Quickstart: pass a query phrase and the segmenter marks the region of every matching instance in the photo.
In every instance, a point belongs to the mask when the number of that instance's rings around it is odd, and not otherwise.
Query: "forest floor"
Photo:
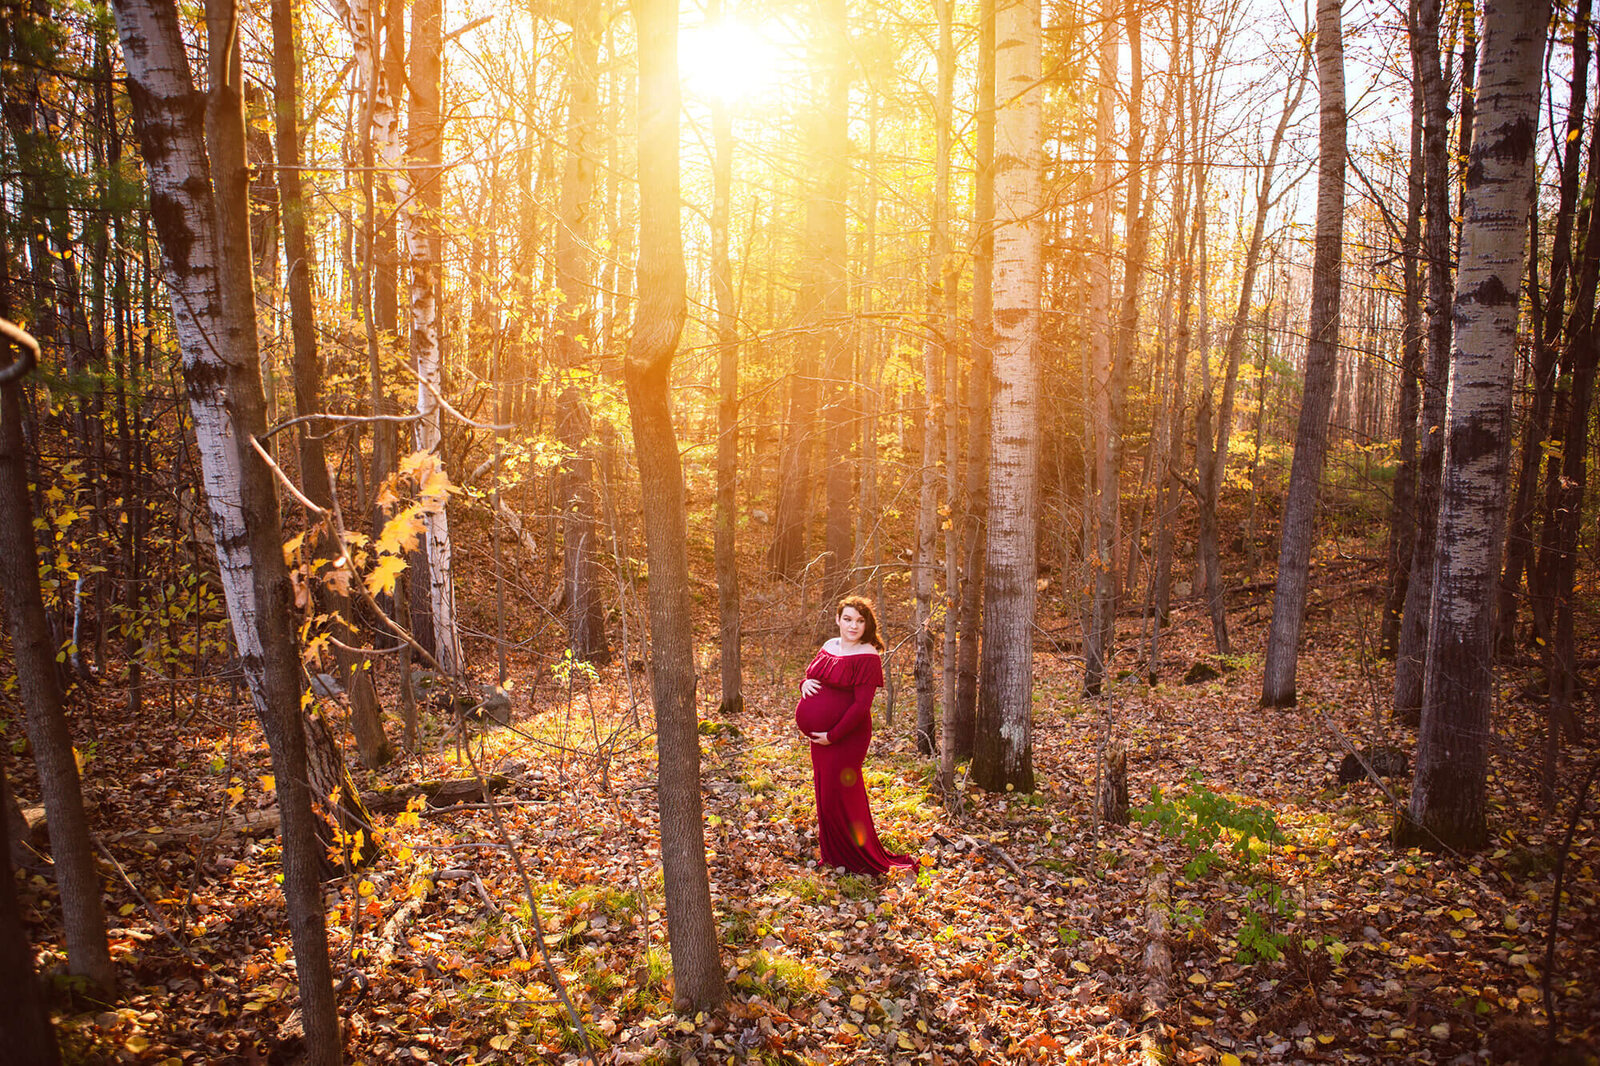
[[[509,775],[504,821],[533,881],[545,954],[586,1023],[599,1062],[1131,1062],[1159,1052],[1175,1062],[1591,1062],[1600,1042],[1600,841],[1592,797],[1571,844],[1550,989],[1559,1011],[1556,1055],[1546,1060],[1545,966],[1553,884],[1580,777],[1595,752],[1569,748],[1556,815],[1539,808],[1537,716],[1510,680],[1496,723],[1490,801],[1494,845],[1478,855],[1441,857],[1389,846],[1394,800],[1372,782],[1336,785],[1341,739],[1413,747],[1413,738],[1383,724],[1390,669],[1372,658],[1371,568],[1340,584],[1327,570],[1310,612],[1296,711],[1263,713],[1256,705],[1270,587],[1230,602],[1236,656],[1214,656],[1198,603],[1182,604],[1167,635],[1159,684],[1126,676],[1101,700],[1083,700],[1074,621],[1062,613],[1041,618],[1033,737],[1038,790],[1029,796],[965,792],[963,813],[949,817],[911,740],[910,644],[890,649],[900,687],[889,726],[882,694],[867,777],[879,829],[890,848],[919,856],[919,870],[877,881],[818,868],[808,761],[790,720],[798,679],[818,634],[786,620],[807,616],[776,594],[752,597],[745,710],[735,720],[717,718],[714,648],[701,661],[703,766],[712,888],[733,1000],[714,1016],[673,1013],[654,799],[655,760],[643,674],[619,664],[563,687],[542,667],[513,662],[515,721],[471,739],[483,767]],[[70,1062],[253,1063],[292,1061],[298,1045],[295,987],[273,836],[214,828],[268,811],[273,802],[265,750],[241,692],[212,682],[172,711],[152,706],[135,722],[110,686],[91,692],[78,712],[87,793],[107,855],[108,902],[124,993],[118,1003],[57,1013]],[[353,1062],[580,1062],[582,1047],[557,1001],[519,877],[482,804],[379,817],[384,853],[375,866],[327,884],[330,935]],[[1097,825],[1092,802],[1105,723],[1125,739],[1135,820],[1127,827]],[[429,723],[421,751],[369,777],[390,782],[462,776],[467,763],[440,723]],[[53,884],[37,873],[22,888],[45,969],[62,961]],[[1153,1003],[1144,962],[1154,908],[1175,964],[1164,1003]],[[1186,670],[1204,660],[1221,676],[1184,685]],[[1122,637],[1131,667],[1137,634],[1131,619]],[[1165,879],[1170,899],[1151,904],[1151,883]],[[1403,799],[1408,776],[1387,783]]]

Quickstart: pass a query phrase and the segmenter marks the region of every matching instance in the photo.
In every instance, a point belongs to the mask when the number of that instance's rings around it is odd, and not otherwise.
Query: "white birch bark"
[[[1486,782],[1494,682],[1492,648],[1495,596],[1508,494],[1508,460],[1521,281],[1524,275],[1543,52],[1549,17],[1549,0],[1490,0],[1485,5],[1473,147],[1465,179],[1465,199],[1445,423],[1445,449],[1430,609],[1422,713],[1413,789],[1407,814],[1397,826],[1397,836],[1411,844],[1469,850],[1487,843]]]
[[[1003,0],[997,6],[995,213],[993,305],[994,326],[989,528],[985,557],[985,604],[972,779],[989,790],[1033,790],[1031,758],[1033,627],[1035,613],[1038,464],[1037,426],[1042,224],[1041,53],[1039,0]]]
[[[436,77],[431,122],[424,116],[420,124],[414,106],[408,146],[402,139],[396,86],[391,85],[379,58],[384,52],[378,31],[386,25],[374,0],[333,0],[334,9],[350,33],[369,118],[368,128],[382,165],[391,172],[400,228],[409,266],[411,323],[410,347],[418,380],[415,446],[440,461],[440,398],[442,394],[442,356],[439,331],[437,242],[434,227],[418,203],[422,184],[436,176],[432,168],[414,173],[415,160],[426,153],[437,156],[438,120]],[[436,657],[446,672],[458,672],[464,663],[456,617],[447,499],[439,499],[424,510],[429,566],[428,583],[435,627]],[[413,49],[428,46],[417,39],[423,17],[420,7],[413,16]],[[434,5],[433,18],[442,10]]]

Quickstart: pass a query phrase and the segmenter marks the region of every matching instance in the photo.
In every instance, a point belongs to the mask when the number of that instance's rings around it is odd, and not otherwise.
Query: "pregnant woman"
[[[883,685],[881,654],[883,647],[870,600],[854,595],[840,601],[837,616],[839,636],[826,642],[807,668],[795,714],[796,724],[810,742],[822,862],[858,873],[876,875],[916,865],[909,857],[885,852],[874,828],[861,769],[871,736],[871,706],[877,688]]]

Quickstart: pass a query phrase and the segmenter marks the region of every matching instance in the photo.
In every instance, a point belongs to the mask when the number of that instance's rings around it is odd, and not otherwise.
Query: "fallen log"
[[[1140,1034],[1141,1053],[1145,1063],[1159,1063],[1169,1061],[1168,1053],[1163,1041],[1164,1034],[1161,1016],[1169,1003],[1173,964],[1168,939],[1168,921],[1170,909],[1169,875],[1160,870],[1151,879],[1146,890],[1146,927],[1147,941],[1142,959],[1141,972],[1143,980],[1143,1028]]]
[[[391,814],[406,810],[414,798],[423,797],[428,810],[439,810],[487,802],[487,798],[476,777],[418,782],[361,792],[361,798],[369,812]],[[230,818],[220,822],[207,822],[182,825],[160,831],[136,830],[124,833],[115,838],[117,842],[131,842],[145,850],[170,846],[186,846],[191,839],[205,840],[229,836],[260,837],[275,835],[279,828],[279,814],[277,808],[265,808],[246,817]],[[494,774],[485,777],[483,783],[490,795],[508,789],[513,782],[506,775]]]

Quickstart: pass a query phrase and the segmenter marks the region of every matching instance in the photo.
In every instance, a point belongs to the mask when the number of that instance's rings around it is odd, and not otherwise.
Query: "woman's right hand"
[[[821,682],[815,679],[807,678],[802,683],[801,688],[802,698],[808,698],[818,692],[823,687]]]

